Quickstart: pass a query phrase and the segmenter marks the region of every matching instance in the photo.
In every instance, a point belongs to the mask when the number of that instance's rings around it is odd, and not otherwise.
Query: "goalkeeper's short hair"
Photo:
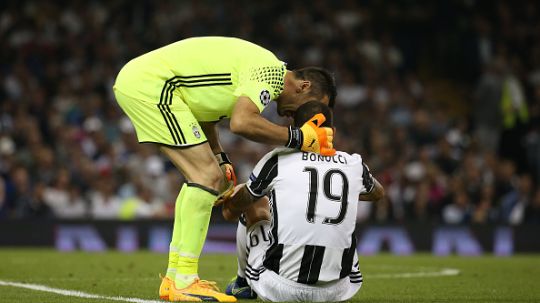
[[[300,127],[311,118],[318,113],[322,113],[326,117],[326,121],[321,125],[324,127],[333,127],[333,114],[330,107],[319,101],[313,100],[305,103],[299,107],[296,111],[294,115],[294,126]]]
[[[329,107],[332,108],[334,107],[335,101],[337,94],[337,90],[334,75],[327,70],[319,67],[307,67],[299,69],[293,70],[294,75],[299,79],[311,81],[311,89],[310,96],[317,98],[322,98],[326,95],[329,99]]]

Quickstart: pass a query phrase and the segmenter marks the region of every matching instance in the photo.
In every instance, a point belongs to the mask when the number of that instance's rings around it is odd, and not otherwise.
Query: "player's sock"
[[[247,261],[247,253],[246,230],[246,226],[241,222],[238,223],[236,238],[237,262],[237,277],[245,278],[245,273]]]
[[[171,243],[169,251],[169,255],[167,271],[166,272],[166,277],[172,280],[174,280],[175,279],[177,263],[178,261],[178,251],[176,247],[174,247],[172,243]]]
[[[236,285],[239,287],[247,287],[248,285],[247,280],[243,277],[237,276],[236,281]]]
[[[172,233],[172,239],[170,245],[169,252],[168,265],[166,275],[169,279],[174,280],[175,278],[178,256],[180,238],[181,224],[180,225],[181,220],[180,215],[182,198],[186,188],[186,184],[184,184],[181,189],[179,194],[176,200],[175,206],[174,223]]]
[[[193,257],[184,256],[180,255],[178,258],[177,271],[174,279],[176,288],[179,289],[184,288],[191,284],[198,276],[198,262],[199,258]]]
[[[197,277],[198,269],[198,262],[206,237],[210,218],[213,205],[217,197],[218,193],[210,189],[204,187],[198,184],[188,183],[181,200],[180,222],[181,226],[179,247],[180,247],[176,270],[175,285],[178,289],[186,287]]]

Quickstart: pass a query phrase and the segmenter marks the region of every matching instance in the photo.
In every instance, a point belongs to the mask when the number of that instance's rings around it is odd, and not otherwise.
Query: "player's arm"
[[[254,141],[268,144],[283,145],[305,151],[318,153],[327,156],[332,156],[336,153],[332,143],[333,137],[333,129],[325,127],[319,127],[324,123],[325,118],[322,114],[318,114],[313,117],[300,128],[294,127],[286,127],[280,126],[269,121],[260,115],[260,110],[252,101],[249,97],[244,96],[240,96],[235,106],[231,117],[230,128],[232,132]]]
[[[279,155],[276,149],[273,151],[268,153],[260,159],[245,184],[241,184],[235,187],[234,192],[223,200],[223,207],[222,214],[226,220],[237,220],[240,214],[262,199],[267,199],[266,197],[273,188],[278,172],[277,164]]]
[[[230,123],[230,130],[234,133],[256,142],[277,145],[286,145],[289,139],[289,132],[287,127],[277,125],[269,121],[260,115],[259,109],[247,96],[240,96],[237,101],[232,113]]]
[[[248,209],[256,202],[261,199],[268,199],[264,197],[254,197],[248,190],[245,184],[240,184],[235,187],[235,189],[233,193],[223,204],[222,214],[226,221],[237,221],[239,217],[242,213]]]
[[[362,162],[363,171],[362,174],[362,181],[365,191],[359,195],[359,200],[364,201],[370,201],[374,202],[378,201],[383,198],[385,193],[383,186],[379,183],[377,179],[373,177],[370,171],[368,166]]]
[[[377,179],[373,178],[374,183],[374,187],[372,188],[371,192],[359,194],[359,200],[364,201],[370,201],[374,202],[378,201],[384,197],[385,193],[383,186],[379,183]]]
[[[203,131],[207,138],[209,144],[214,154],[218,154],[222,152],[223,152],[222,146],[220,144],[219,140],[219,136],[217,128],[217,122],[200,122],[200,125]]]
[[[207,138],[209,144],[215,156],[227,182],[226,187],[223,191],[231,190],[236,183],[237,182],[235,172],[232,163],[223,149],[219,141],[219,136],[217,128],[217,122],[200,122],[200,125]]]

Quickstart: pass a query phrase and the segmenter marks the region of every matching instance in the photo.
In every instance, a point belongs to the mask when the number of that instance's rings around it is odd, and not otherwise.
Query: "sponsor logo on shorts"
[[[271,101],[271,96],[269,91],[267,90],[262,90],[260,94],[260,99],[261,103],[265,106]]]

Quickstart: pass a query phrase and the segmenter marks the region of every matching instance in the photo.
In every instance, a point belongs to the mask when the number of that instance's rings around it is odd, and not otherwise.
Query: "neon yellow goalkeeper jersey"
[[[286,68],[285,63],[281,61],[271,52],[253,43],[236,38],[224,37],[198,37],[183,40],[176,42],[142,55],[128,62],[120,72],[116,80],[115,89],[133,98],[157,104],[168,102],[172,99],[172,94],[177,95],[189,108],[198,121],[216,121],[225,117],[230,117],[238,96],[248,96],[261,111],[272,100],[278,97],[283,90]]]

